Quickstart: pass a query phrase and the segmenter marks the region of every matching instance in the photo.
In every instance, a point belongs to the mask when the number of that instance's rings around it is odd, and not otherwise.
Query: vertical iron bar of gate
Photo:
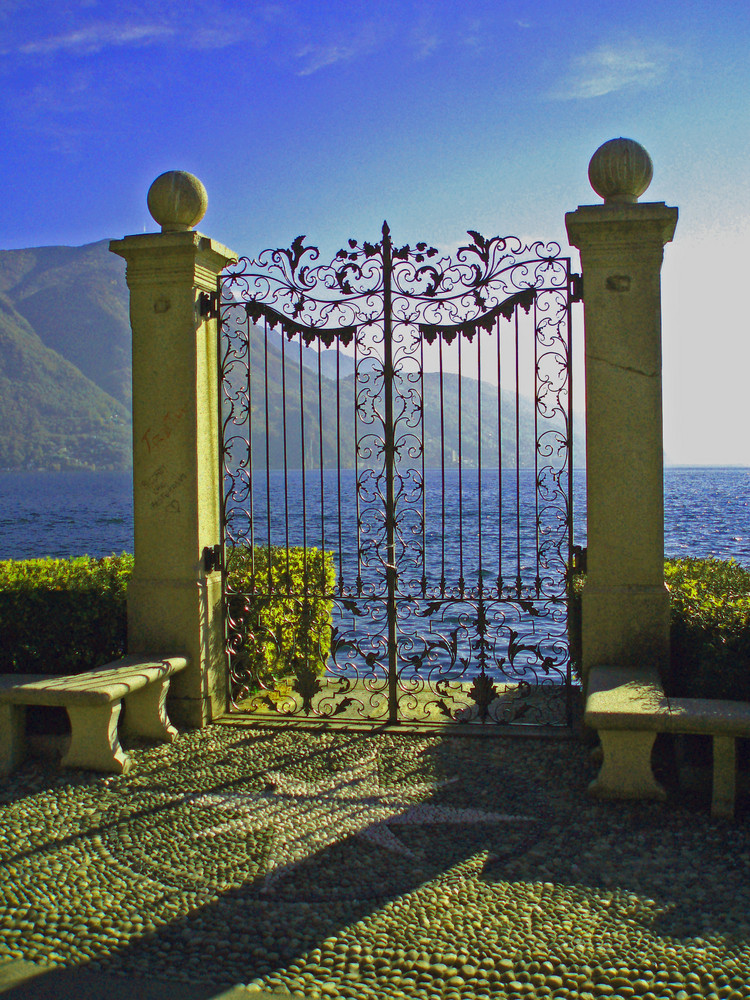
[[[535,594],[538,599],[541,591],[540,548],[540,493],[541,487],[539,469],[539,450],[540,446],[539,431],[540,383],[539,339],[537,335],[538,328],[537,298],[535,295],[533,303],[533,354],[534,404],[534,521],[535,543]]]
[[[221,631],[225,663],[229,667],[228,637],[227,584],[226,521],[226,466],[225,444],[226,430],[224,424],[224,383],[225,361],[223,345],[223,336],[224,314],[222,310],[222,274],[218,274],[216,286],[216,300],[218,316],[216,327],[217,363],[219,384],[217,394],[217,412],[219,439],[218,455],[219,509],[219,528],[221,587]],[[226,698],[229,707],[232,703],[231,669],[226,669]]]
[[[383,275],[384,301],[383,305],[384,329],[383,385],[385,397],[385,416],[384,439],[386,485],[386,563],[388,642],[388,687],[389,721],[396,724],[398,718],[397,669],[398,664],[396,602],[397,572],[395,554],[395,491],[394,487],[395,433],[393,414],[393,384],[394,378],[392,340],[392,248],[388,224],[384,222],[382,231]]]
[[[575,277],[571,273],[571,262],[569,258],[566,262],[567,336],[566,350],[567,354],[567,368],[566,372],[568,397],[567,414],[568,426],[567,437],[568,481],[567,542],[568,546],[566,574],[566,619],[568,643],[570,644],[569,622],[570,604],[569,592],[572,585],[573,557],[573,521],[574,459],[573,406],[573,343],[572,328],[573,324],[572,303],[577,300],[574,294]],[[572,672],[570,650],[569,651],[566,668],[566,722],[569,728],[573,725],[572,683]]]

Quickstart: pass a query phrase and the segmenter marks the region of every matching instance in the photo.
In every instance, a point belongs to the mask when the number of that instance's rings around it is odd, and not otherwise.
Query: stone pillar
[[[226,709],[227,677],[221,609],[221,572],[206,572],[202,552],[220,542],[220,510],[217,357],[217,320],[202,315],[201,293],[215,293],[217,275],[236,254],[193,229],[207,210],[207,193],[199,180],[186,172],[172,171],[158,177],[149,190],[148,206],[162,233],[129,236],[110,243],[110,250],[126,259],[132,331],[133,387],[133,453],[135,568],[128,590],[128,652],[188,656],[188,668],[173,679],[168,708],[174,721],[185,726],[202,726]]]
[[[585,329],[587,509],[587,580],[582,597],[582,667],[585,680],[592,665],[652,666],[664,673],[669,665],[669,601],[663,574],[664,547],[661,326],[660,276],[664,245],[673,238],[678,210],[661,203],[637,203],[651,181],[652,167],[647,151],[631,140],[617,138],[601,146],[591,159],[588,179],[605,204],[581,207],[565,216],[569,242],[580,249],[583,277]]]

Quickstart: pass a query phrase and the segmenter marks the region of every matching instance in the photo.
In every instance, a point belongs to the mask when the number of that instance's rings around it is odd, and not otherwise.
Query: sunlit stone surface
[[[592,188],[608,203],[635,203],[650,185],[653,174],[653,166],[650,156],[643,146],[633,140],[624,138],[616,138],[601,145],[592,156],[589,166],[588,175]]]
[[[147,197],[148,207],[152,216],[161,227],[163,232],[180,231],[187,231],[195,227],[204,216],[208,205],[208,197],[205,187],[197,177],[185,171],[173,170],[164,173],[155,179],[150,188]]]

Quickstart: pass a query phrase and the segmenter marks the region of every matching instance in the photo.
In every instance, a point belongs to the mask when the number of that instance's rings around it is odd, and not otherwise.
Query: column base
[[[582,654],[584,679],[591,667],[607,664],[636,668],[651,667],[664,677],[669,668],[669,595],[664,585],[643,587],[638,586],[602,587],[587,583],[582,593]]]

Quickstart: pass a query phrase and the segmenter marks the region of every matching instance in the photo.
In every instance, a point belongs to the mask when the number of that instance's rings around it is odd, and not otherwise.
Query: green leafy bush
[[[671,596],[671,676],[667,681],[667,692],[674,696],[710,698],[750,701],[750,573],[732,560],[686,558],[665,563],[665,577]]]
[[[127,643],[126,588],[135,563],[132,555],[124,554],[100,559],[84,556],[68,560],[50,558],[0,562],[0,673],[73,674],[89,670],[125,655]],[[333,558],[309,548],[305,559],[301,549],[271,549],[270,590],[268,549],[255,548],[254,559],[248,547],[229,551],[230,612],[242,625],[243,647],[237,659],[256,681],[265,684],[285,674],[316,676],[324,672],[331,641],[330,616],[332,601],[319,595],[332,593],[334,581]]]
[[[293,675],[296,689],[305,695],[314,689],[314,680],[324,672],[331,645],[331,597],[335,581],[335,571],[332,555],[313,548],[301,549],[236,547],[229,553],[227,572],[230,591],[228,611],[232,624],[230,630],[238,628],[243,638],[241,651],[233,656],[232,673],[249,692],[273,686],[281,677]]]
[[[580,683],[581,678],[582,658],[582,620],[581,595],[585,579],[585,575],[577,574],[572,577],[568,590],[568,636],[572,673]]]
[[[665,561],[665,580],[670,592],[670,631],[671,651],[670,676],[664,679],[666,692],[673,697],[694,697],[750,701],[750,572],[731,560],[687,558]],[[574,575],[569,594],[569,636],[574,667],[580,672],[581,654],[581,596],[586,576]]]
[[[75,674],[99,666],[123,655],[126,648],[126,589],[133,565],[133,556],[124,554],[98,559],[86,556],[68,560],[47,558],[18,561],[0,561],[0,673]]]

